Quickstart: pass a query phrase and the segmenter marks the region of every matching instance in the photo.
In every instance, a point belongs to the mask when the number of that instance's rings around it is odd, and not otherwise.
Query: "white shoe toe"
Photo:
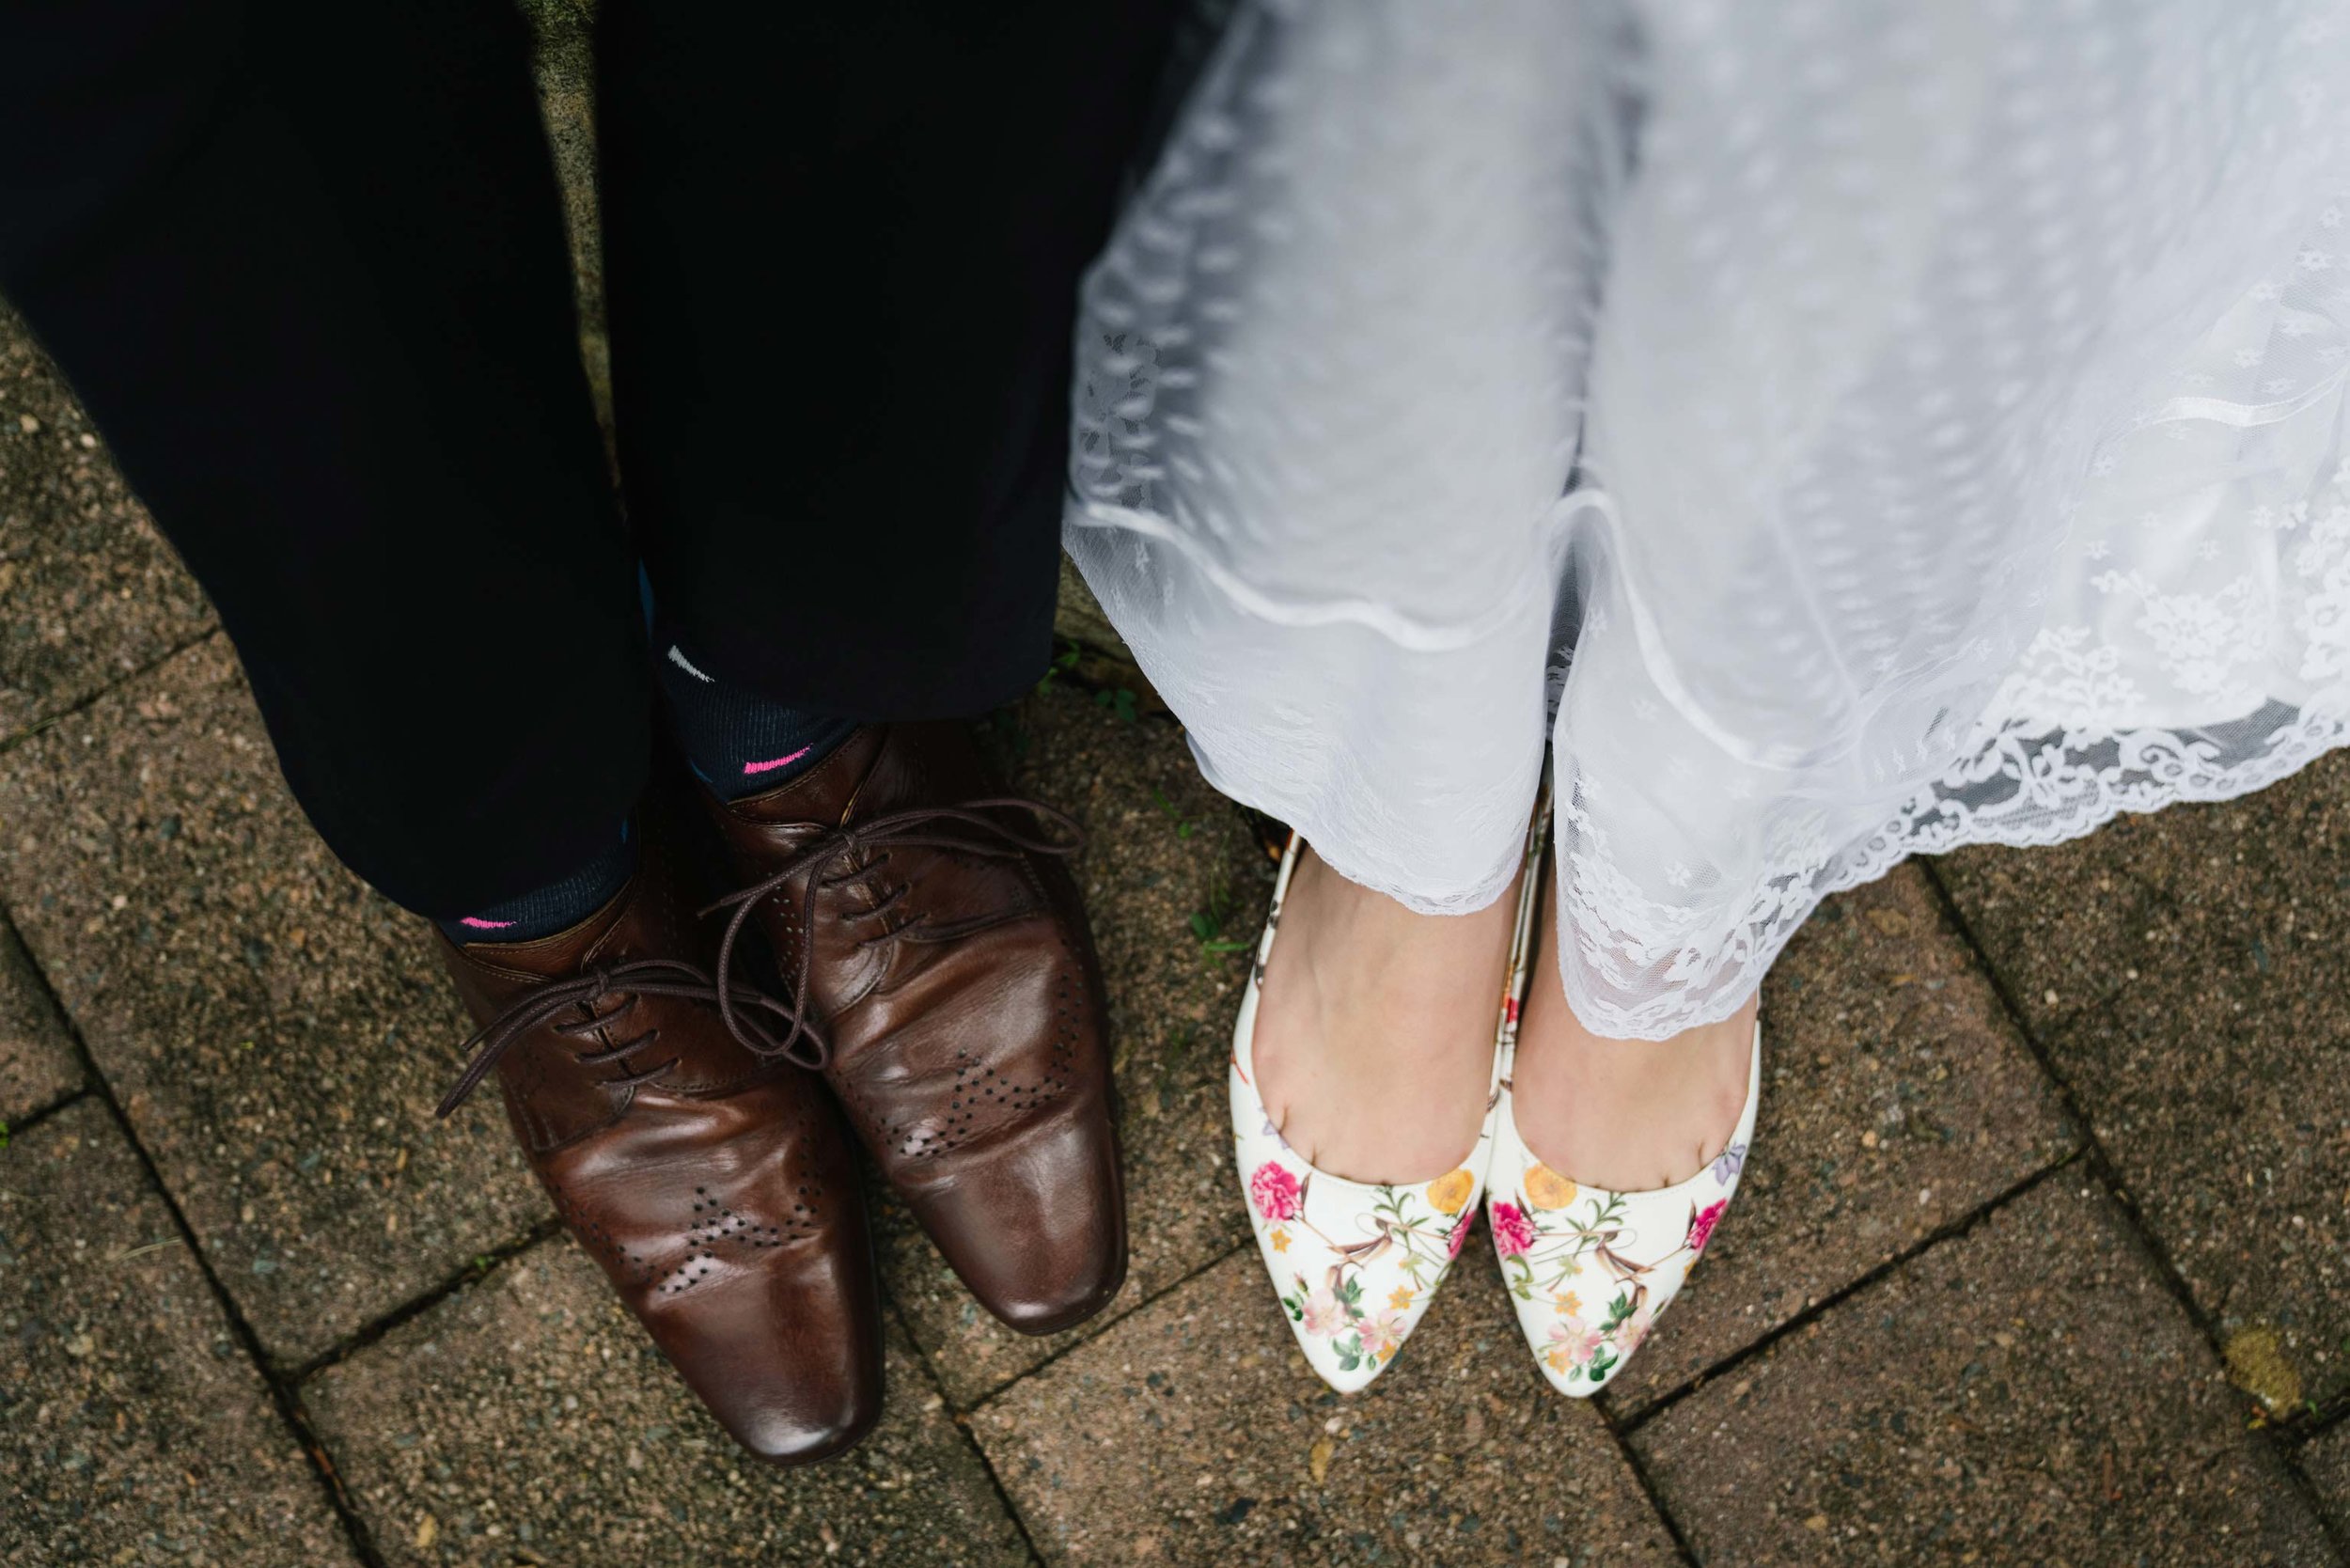
[[[1502,1004],[1486,1118],[1476,1145],[1458,1167],[1430,1182],[1407,1184],[1364,1184],[1318,1170],[1281,1138],[1255,1089],[1252,1046],[1259,996],[1278,917],[1301,845],[1293,836],[1278,874],[1272,909],[1239,1014],[1228,1076],[1236,1164],[1256,1241],[1285,1316],[1309,1365],[1330,1386],[1345,1393],[1364,1388],[1387,1367],[1417,1325],[1462,1248],[1477,1214],[1500,1107],[1499,1074],[1524,989],[1536,877],[1524,877],[1508,986]]]
[[[1550,1384],[1570,1396],[1588,1397],[1606,1386],[1628,1360],[1686,1281],[1735,1193],[1753,1132],[1760,1089],[1760,1029],[1758,1025],[1746,1105],[1737,1129],[1725,1152],[1690,1180],[1669,1187],[1622,1194],[1579,1184],[1536,1160],[1519,1136],[1508,1090],[1499,1107],[1490,1178],[1489,1217],[1495,1244],[1522,1332]]]

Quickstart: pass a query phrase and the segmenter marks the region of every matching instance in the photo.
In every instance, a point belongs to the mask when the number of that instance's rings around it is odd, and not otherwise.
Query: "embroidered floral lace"
[[[1345,874],[1433,911],[1489,902],[1510,878],[1547,741],[1556,747],[1567,996],[1594,1028],[1656,1038],[1731,1011],[1819,899],[1923,851],[2060,839],[2129,810],[2256,790],[2342,742],[2350,713],[2350,15],[2326,0],[2000,0],[1895,7],[1854,1],[1262,0],[1241,6],[1085,290],[1068,547],[1222,789],[1294,824]]]

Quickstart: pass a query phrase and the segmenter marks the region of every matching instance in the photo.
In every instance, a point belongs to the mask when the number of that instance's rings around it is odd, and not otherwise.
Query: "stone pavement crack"
[[[932,1392],[950,1412],[950,1424],[956,1429],[964,1445],[975,1458],[999,1506],[1010,1522],[1029,1558],[1031,1568],[1043,1568],[1044,1560],[1026,1518],[1007,1490],[991,1456],[978,1440],[963,1412],[954,1412],[930,1363],[930,1355],[910,1333],[894,1299],[885,1308],[908,1344],[915,1349],[915,1358]],[[892,1393],[893,1400],[905,1398],[902,1390]]]
[[[2079,1155],[2117,1207],[2127,1234],[2155,1270],[2155,1276],[2210,1347],[2217,1365],[2226,1367],[2225,1341],[2216,1322],[2201,1309],[2184,1275],[2159,1243],[2067,1077],[2060,1070],[2003,972],[1996,966],[1942,875],[1940,866],[1930,856],[1923,861],[1929,881],[1951,926],[1976,956],[2009,1019],[2055,1091],[2080,1141]],[[2293,1444],[2283,1435],[2295,1421],[2263,1422],[2252,1429],[2252,1440],[2316,1522],[2338,1555],[2350,1560],[2350,1542],[2298,1465],[2292,1463]]]
[[[481,1253],[452,1275],[368,1322],[338,1341],[289,1370],[285,1375],[290,1386],[297,1386],[377,1342],[397,1328],[426,1312],[458,1292],[486,1280],[501,1267],[563,1232],[561,1221],[550,1214],[540,1220],[520,1237]]]
[[[2022,1177],[1976,1208],[1932,1230],[1910,1246],[1816,1300],[1730,1355],[1656,1396],[1630,1418],[1618,1422],[1606,1393],[1597,1397],[1611,1430],[1626,1439],[1700,1388],[1762,1356],[1773,1347],[1808,1327],[1865,1289],[1903,1270],[1933,1247],[1971,1231],[1996,1214],[2083,1158],[2083,1151],[2077,1148]]]
[[[267,1391],[273,1404],[311,1469],[364,1568],[387,1568],[369,1529],[342,1484],[336,1464],[313,1430],[293,1382],[274,1369],[233,1295],[224,1286],[180,1204],[115,1094],[76,1023],[36,958],[31,966],[34,978],[59,1016],[85,1069],[86,1088],[73,1098],[94,1097],[101,1102],[170,1218],[177,1240],[186,1250],[218,1305],[230,1330]]]
[[[1196,1267],[1146,1296],[1138,1296],[1133,1304],[1114,1316],[1104,1314],[1083,1325],[1089,1331],[1079,1337],[1073,1338],[1042,1359],[1013,1374],[971,1405],[958,1410],[958,1415],[968,1416],[1000,1401],[1009,1392],[1087,1344],[1112,1325],[1135,1316],[1218,1265],[1237,1252],[1254,1245],[1246,1240],[1212,1256]],[[916,1342],[926,1371],[936,1376],[936,1369],[931,1365],[932,1354]]]
[[[137,681],[221,632],[215,620],[197,632],[153,657],[123,671],[120,675],[55,712],[41,716],[15,731],[0,735],[0,756],[95,706],[117,690]]]

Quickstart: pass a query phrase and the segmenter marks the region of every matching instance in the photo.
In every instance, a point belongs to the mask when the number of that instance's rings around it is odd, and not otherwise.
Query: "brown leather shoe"
[[[1100,977],[1074,885],[1059,862],[1074,845],[1037,835],[1073,823],[1039,803],[1003,799],[964,724],[867,726],[807,774],[772,792],[726,804],[705,797],[749,886],[724,902],[735,910],[720,952],[729,957],[744,920],[756,911],[807,1027],[823,1035],[826,1076],[883,1173],[980,1303],[1010,1327],[1036,1335],[1059,1330],[1093,1314],[1118,1292],[1127,1262],[1122,1192]]]
[[[744,1048],[719,1016],[705,932],[655,839],[630,885],[580,926],[536,942],[455,945],[434,933],[456,986],[483,1031],[465,1074],[440,1108],[447,1115],[494,1065],[514,1132],[561,1216],[694,1392],[745,1450],[779,1466],[812,1462],[844,1450],[870,1431],[883,1405],[880,1309],[867,1223],[846,1132],[822,1083],[779,1052],[765,1058]],[[737,984],[730,1004],[754,1032],[760,1017],[789,1017],[772,999],[746,996]]]

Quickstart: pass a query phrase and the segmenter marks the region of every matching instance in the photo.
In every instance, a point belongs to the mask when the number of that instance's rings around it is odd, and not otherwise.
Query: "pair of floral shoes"
[[[1725,1152],[1691,1180],[1667,1188],[1621,1194],[1584,1185],[1537,1161],[1517,1134],[1510,1090],[1518,1016],[1528,980],[1548,813],[1546,801],[1529,836],[1483,1129],[1465,1164],[1427,1184],[1395,1185],[1360,1183],[1318,1170],[1282,1140],[1254,1086],[1252,1045],[1258,1001],[1285,897],[1302,843],[1292,835],[1279,870],[1272,907],[1237,1021],[1229,1080],[1238,1170],[1260,1250],[1294,1333],[1313,1371],[1340,1392],[1363,1388],[1388,1365],[1418,1324],[1469,1234],[1480,1198],[1522,1332],[1551,1385],[1571,1397],[1596,1394],[1633,1355],[1702,1254],[1735,1191],[1753,1130],[1759,1090],[1760,1030],[1741,1123]]]

